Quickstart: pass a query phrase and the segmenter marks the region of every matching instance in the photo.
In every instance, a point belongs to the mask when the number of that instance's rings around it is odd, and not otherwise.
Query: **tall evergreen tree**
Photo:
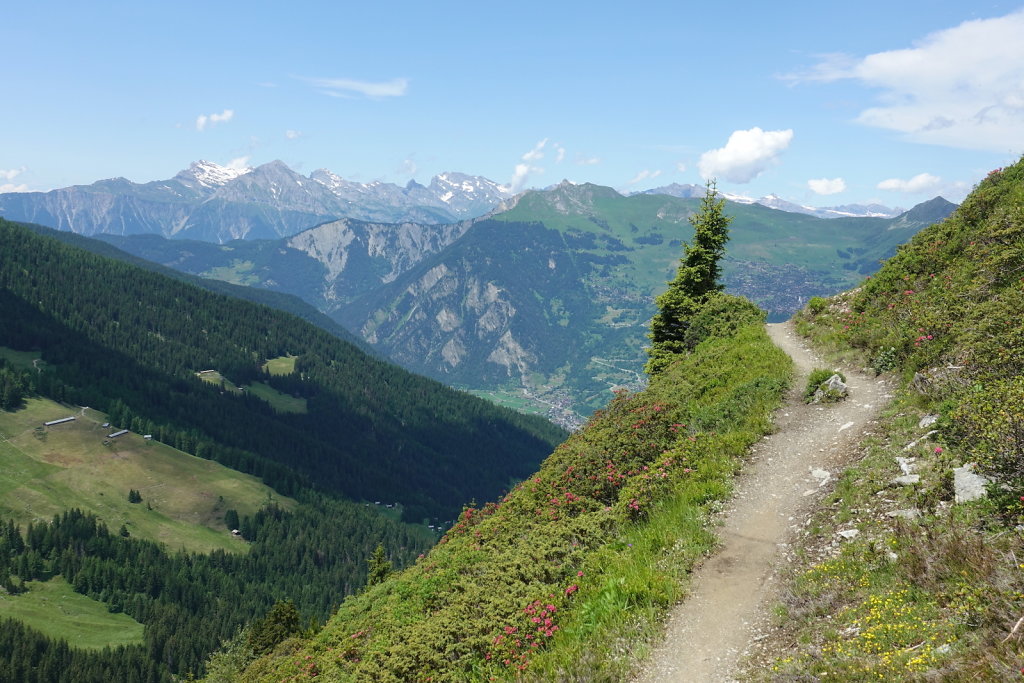
[[[367,587],[380,583],[386,579],[393,571],[393,567],[391,561],[387,558],[383,544],[378,544],[370,558],[367,559],[368,567]]]
[[[646,369],[649,374],[656,374],[670,362],[673,355],[685,351],[684,336],[690,320],[707,300],[710,295],[722,290],[723,286],[719,281],[721,270],[719,263],[729,237],[728,226],[732,219],[724,213],[725,199],[719,198],[714,180],[709,180],[699,211],[688,218],[695,231],[692,243],[684,244],[684,253],[675,278],[668,283],[668,289],[656,299],[658,310],[651,323],[649,358]]]

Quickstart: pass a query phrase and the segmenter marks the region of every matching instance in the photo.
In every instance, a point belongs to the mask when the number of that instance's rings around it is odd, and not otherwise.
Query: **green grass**
[[[38,351],[17,351],[6,347],[0,346],[0,357],[11,363],[15,368],[31,370],[35,367],[42,370],[46,367],[46,363],[40,360],[40,356]]]
[[[203,370],[196,373],[199,378],[205,382],[223,387],[223,389],[235,393],[241,393],[240,388],[230,380],[225,377],[217,370]]]
[[[230,265],[215,267],[201,273],[201,277],[220,280],[239,285],[248,286],[258,285],[260,282],[260,277],[252,272],[255,265],[253,261],[233,259]]]
[[[284,413],[308,413],[306,398],[290,396],[262,382],[255,382],[245,388],[249,393],[260,398],[270,404],[277,412]]]
[[[143,643],[143,626],[124,613],[110,613],[106,605],[73,591],[72,587],[59,576],[45,582],[26,582],[28,592],[14,596],[0,594],[0,616],[14,618],[54,639],[65,639],[73,648],[96,649]]]
[[[293,502],[279,497],[255,478],[131,433],[111,440],[105,438],[113,429],[101,427],[107,417],[97,411],[70,408],[45,399],[29,399],[25,408],[12,412],[0,412],[0,513],[21,524],[49,519],[61,511],[74,507],[94,513],[115,531],[124,523],[133,536],[161,542],[173,551],[182,548],[202,552],[220,549],[237,552],[246,550],[247,544],[231,537],[222,522],[225,509],[234,508],[242,515],[253,513],[271,497],[289,508]],[[43,422],[76,414],[76,421],[41,429]],[[129,489],[139,489],[144,501],[138,505],[127,502]]]
[[[276,358],[270,359],[263,365],[263,369],[270,374],[275,376],[282,375],[288,375],[293,374],[295,370],[296,356],[282,356]]]

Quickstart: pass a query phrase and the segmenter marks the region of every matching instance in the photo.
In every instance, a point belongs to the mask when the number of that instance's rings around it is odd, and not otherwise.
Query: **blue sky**
[[[715,176],[722,190],[756,197],[770,193],[817,206],[874,200],[906,207],[939,194],[958,202],[987,171],[1019,159],[1024,150],[1024,9],[1021,2],[920,1],[840,3],[807,2],[710,4],[674,1],[642,3],[354,3],[334,2],[22,3],[5,9],[0,35],[6,58],[0,113],[0,191],[44,190],[119,176],[142,182],[170,177],[196,159],[249,166],[280,159],[304,174],[323,166],[350,180],[427,181],[436,173],[454,169],[523,188],[545,186],[562,180],[590,181],[628,191]]]

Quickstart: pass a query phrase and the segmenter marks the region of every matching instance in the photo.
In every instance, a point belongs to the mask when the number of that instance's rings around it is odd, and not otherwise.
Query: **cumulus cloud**
[[[831,179],[824,178],[807,180],[807,184],[810,189],[817,194],[822,195],[830,195],[840,193],[846,190],[846,184],[843,178],[842,177]]]
[[[544,158],[544,154],[543,150],[548,141],[548,138],[544,138],[537,143],[533,148],[521,157],[523,161],[531,162],[539,160]]]
[[[505,189],[512,192],[519,192],[524,188],[529,179],[532,174],[544,173],[544,168],[535,165],[532,163],[543,159],[545,155],[544,150],[548,143],[549,138],[544,138],[536,143],[533,148],[522,155],[520,160],[524,163],[519,163],[515,166],[511,180]]]
[[[884,180],[877,184],[877,188],[882,190],[895,191],[910,194],[919,193],[934,190],[939,187],[942,181],[939,177],[926,173],[921,173],[909,179],[905,179],[893,178]]]
[[[17,184],[9,182],[0,184],[0,193],[21,192],[27,192],[29,187],[25,184]],[[26,166],[14,169],[0,169],[0,179],[10,181],[23,173],[26,169]]]
[[[225,166],[230,169],[235,170],[244,170],[249,168],[248,163],[252,156],[242,156],[230,160]]]
[[[917,142],[988,151],[1021,153],[1024,149],[1024,39],[1024,12],[1023,8],[1003,17],[966,21],[957,26],[927,35],[911,47],[872,54],[859,58],[843,55],[827,55],[808,72],[786,77],[795,82],[853,80],[880,91],[878,105],[863,110],[856,119],[862,124],[897,131]]]
[[[734,183],[747,183],[754,179],[771,165],[777,163],[779,155],[788,147],[793,137],[793,130],[765,131],[758,127],[747,130],[737,130],[732,133],[724,147],[707,151],[700,158],[698,166],[703,178],[723,178]]]
[[[208,125],[211,126],[216,124],[230,121],[234,115],[234,111],[226,108],[223,112],[206,115],[199,115],[196,119],[195,126],[198,131],[204,131]]]
[[[661,170],[654,170],[644,169],[626,183],[628,185],[635,185],[646,180],[652,180],[660,176],[662,172]]]
[[[285,137],[289,140],[294,140],[302,137],[302,132],[290,129],[289,129],[284,132]]]
[[[366,81],[344,78],[300,78],[304,81],[317,88],[322,93],[333,97],[346,98],[352,98],[358,96],[375,99],[404,96],[408,90],[409,80],[405,78],[395,78],[388,81]]]

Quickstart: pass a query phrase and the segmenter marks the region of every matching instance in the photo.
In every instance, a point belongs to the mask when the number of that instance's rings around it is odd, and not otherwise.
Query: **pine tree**
[[[719,199],[715,184],[712,179],[707,184],[700,208],[689,220],[695,231],[692,244],[684,244],[684,252],[675,279],[668,283],[668,289],[656,299],[658,310],[651,323],[649,358],[645,371],[653,375],[665,368],[675,354],[685,352],[684,336],[690,320],[698,311],[710,295],[722,290],[722,285],[719,281],[721,270],[719,263],[729,237],[728,226],[732,219],[724,214],[725,199]]]
[[[384,581],[393,571],[393,567],[391,562],[386,556],[383,544],[378,544],[371,557],[367,559],[368,567],[367,587],[375,585]]]

